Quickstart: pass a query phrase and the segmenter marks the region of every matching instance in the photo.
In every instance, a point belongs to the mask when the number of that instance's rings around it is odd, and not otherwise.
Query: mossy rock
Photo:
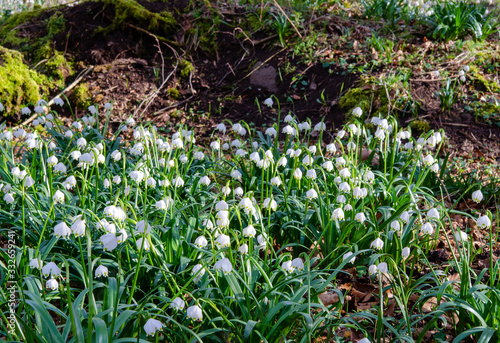
[[[414,120],[410,123],[410,127],[419,134],[425,133],[429,131],[430,130],[430,126],[429,122],[425,120],[417,119],[418,120]]]
[[[77,107],[82,108],[86,108],[91,105],[91,94],[89,90],[88,85],[88,84],[84,82],[79,84],[78,84],[72,91],[69,97],[71,101],[75,103]]]
[[[388,100],[384,90],[380,87],[361,87],[357,88],[351,88],[342,96],[339,102],[340,107],[345,110],[347,119],[349,119],[352,115],[352,110],[357,107],[361,108],[363,112],[363,116],[366,116],[369,112],[371,107],[372,116],[378,116],[379,114],[383,116],[387,115],[388,111]]]
[[[8,49],[0,45],[0,100],[5,108],[4,115],[10,115],[14,112],[18,112],[28,102],[34,103],[42,98],[42,94],[46,92],[48,88],[48,80],[46,76],[31,69],[23,62],[23,56],[20,52]]]
[[[24,11],[14,14],[7,19],[0,27],[0,44],[4,45],[8,44],[12,46],[20,46],[28,42],[29,42],[29,38],[22,38],[17,36],[18,29],[24,24],[27,24],[35,18],[39,17],[43,12],[43,10],[39,9],[38,10],[28,11]]]

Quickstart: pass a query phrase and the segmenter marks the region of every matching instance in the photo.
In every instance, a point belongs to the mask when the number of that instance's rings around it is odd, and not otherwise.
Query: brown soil
[[[220,11],[223,21],[213,38],[217,43],[217,51],[209,52],[200,48],[193,49],[197,44],[189,30],[199,18],[208,17],[209,11],[204,4],[198,6],[199,17],[193,18],[193,10],[185,12],[189,2],[180,0],[172,2],[139,1],[142,5],[152,12],[171,11],[179,23],[177,32],[160,43],[155,34],[131,23],[104,35],[94,31],[100,27],[107,27],[113,23],[115,12],[113,7],[99,2],[86,2],[76,6],[59,8],[66,20],[65,30],[54,38],[54,47],[75,61],[80,70],[92,65],[95,69],[84,78],[92,95],[92,101],[102,105],[109,101],[114,101],[112,125],[118,126],[119,122],[132,115],[139,121],[151,121],[168,132],[180,123],[194,128],[206,138],[217,124],[226,118],[234,122],[241,120],[254,123],[256,128],[272,124],[277,118],[276,105],[272,110],[262,103],[273,94],[279,98],[282,117],[289,113],[295,114],[301,121],[310,118],[313,125],[324,118],[330,134],[343,123],[345,111],[338,106],[339,96],[355,84],[360,76],[340,67],[336,55],[343,55],[349,64],[354,60],[345,52],[330,51],[329,59],[330,65],[326,67],[320,62],[303,63],[303,57],[295,56],[292,49],[282,49],[275,39],[268,40],[270,33],[256,32],[251,38],[245,36],[239,26],[248,15],[237,7]],[[442,83],[429,80],[412,82],[412,94],[422,105],[418,116],[431,122],[431,128],[444,128],[455,153],[465,152],[495,163],[500,160],[500,127],[477,122],[471,114],[465,111],[461,102],[455,104],[450,114],[442,114],[435,93]],[[361,40],[376,24],[358,25],[355,20],[344,20],[333,16],[328,19],[327,34],[334,40],[345,28],[354,28],[352,37]],[[21,33],[35,39],[46,33],[42,22],[53,13],[48,11],[41,17]],[[190,75],[181,75],[183,66],[177,63],[184,58],[195,67]],[[415,35],[413,49],[429,43]],[[86,109],[76,108],[76,117],[84,116]],[[413,118],[402,116],[403,125]],[[63,115],[71,116],[67,109]],[[331,139],[327,133],[325,140]],[[144,103],[145,98],[152,101]]]

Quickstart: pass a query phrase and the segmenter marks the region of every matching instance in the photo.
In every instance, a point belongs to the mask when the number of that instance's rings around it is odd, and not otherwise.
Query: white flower
[[[234,170],[231,172],[231,176],[233,179],[240,180],[241,180],[242,175],[240,171],[236,170]]]
[[[296,168],[298,169],[295,169],[293,173],[293,177],[298,180],[300,180],[302,177],[302,170],[301,172],[300,168]]]
[[[58,160],[56,156],[50,156],[47,160],[48,165],[52,167],[56,165],[58,162]]]
[[[275,200],[270,198],[266,198],[263,203],[263,208],[274,210],[278,209],[277,208],[277,204]]]
[[[183,139],[177,138],[173,140],[172,139],[172,144],[173,148],[178,149],[182,149],[184,145],[182,140]]]
[[[121,160],[122,156],[121,152],[118,150],[114,150],[111,154],[111,158],[116,162]]]
[[[112,180],[112,182],[118,185],[121,183],[121,177],[119,175],[115,175]]]
[[[366,217],[364,213],[360,212],[355,215],[355,220],[359,222],[360,223],[364,223],[364,222],[366,219]]]
[[[346,204],[344,207],[344,211],[351,211],[353,209],[351,205],[350,204]]]
[[[228,195],[231,193],[231,188],[226,186],[223,186],[221,190],[223,194],[227,196]]]
[[[324,122],[320,122],[316,124],[313,131],[322,131],[326,129],[326,124]]]
[[[304,264],[301,258],[296,258],[292,260],[292,265],[296,270],[300,271],[304,270]]]
[[[434,218],[439,219],[440,217],[440,215],[437,209],[435,208],[431,208],[427,213],[427,218],[429,219]]]
[[[347,252],[347,253],[343,255],[343,259],[344,261],[348,260],[350,264],[351,263],[354,263],[356,259],[356,256],[350,257],[355,254],[351,253],[353,252]]]
[[[63,186],[68,190],[70,190],[75,186],[77,182],[76,183],[76,178],[72,175],[71,175],[63,182]]]
[[[354,150],[356,148],[356,144],[353,142],[348,142],[346,146],[348,150]]]
[[[356,107],[352,112],[354,116],[359,118],[359,116],[360,118],[363,112],[361,108],[360,107]]]
[[[292,261],[286,261],[282,263],[281,268],[285,271],[291,273],[294,271],[294,267],[292,265]]]
[[[228,258],[224,258],[216,262],[214,268],[218,271],[222,271],[225,275],[230,274],[233,268],[231,263],[229,259]]]
[[[409,257],[410,253],[410,248],[408,247],[406,247],[402,249],[402,255],[403,259],[405,259]]]
[[[332,214],[332,219],[335,220],[340,220],[338,221],[344,220],[344,212],[342,208],[338,208],[334,210]]]
[[[65,136],[69,138],[72,138],[73,136],[73,132],[71,130],[67,130],[65,133]]]
[[[216,129],[224,133],[226,132],[226,126],[222,123],[221,123],[217,125]]]
[[[54,172],[56,173],[60,173],[65,174],[67,170],[66,166],[61,162],[58,162],[54,167]]]
[[[353,190],[353,198],[356,199],[364,198],[365,194],[365,192],[359,187],[355,187]]]
[[[147,227],[147,229],[146,226],[146,224],[144,220],[140,220],[142,221],[137,222],[135,227],[138,232],[143,233],[145,229],[146,227],[146,234],[147,233],[149,234],[151,231],[151,227],[148,222]]]
[[[306,192],[306,197],[309,201],[310,200],[314,199],[318,197],[318,194],[315,189],[311,189]]]
[[[401,230],[401,226],[399,222],[400,221],[395,220],[391,222],[390,227],[395,231],[399,232]]]
[[[75,160],[79,159],[81,156],[82,155],[80,151],[76,150],[74,152],[73,150],[70,154],[71,157]]]
[[[273,99],[271,97],[267,98],[264,102],[264,105],[268,105],[266,106],[271,107],[273,106]]]
[[[53,262],[48,262],[42,269],[42,274],[46,277],[56,278],[60,276],[61,275],[61,271],[57,265]]]
[[[145,173],[141,171],[135,170],[131,172],[130,171],[129,177],[138,183],[140,183],[143,179],[145,177]]]
[[[97,267],[95,271],[95,277],[97,278],[104,277],[108,277],[108,268],[106,266],[102,265],[101,265]]]
[[[142,246],[145,251],[149,251],[150,249],[150,244],[148,240],[146,239],[145,239],[143,244],[143,236],[136,241],[136,243],[137,249],[141,249]]]
[[[345,136],[346,131],[345,133],[345,130],[340,130],[341,131],[338,131],[337,136],[340,140],[341,139]]]
[[[277,166],[285,167],[287,163],[287,160],[285,156],[281,156],[283,157],[280,157],[277,163]]]
[[[421,230],[423,234],[427,234],[431,235],[434,231],[434,229],[431,223],[427,222],[428,223],[423,224]]]
[[[234,153],[238,156],[243,157],[247,155],[249,153],[245,150],[243,149],[239,149]]]
[[[43,261],[40,260],[40,261],[36,258],[32,258],[29,264],[30,268],[32,268],[41,269],[43,265]]]
[[[104,178],[103,184],[104,188],[109,188],[110,186],[110,181],[106,178],[105,180]]]
[[[351,175],[351,174],[348,168],[343,168],[339,173],[340,177],[344,178],[345,179],[350,177]]]
[[[230,245],[230,237],[224,234],[220,234],[215,241],[216,246],[220,249],[224,247],[229,247]]]
[[[370,245],[370,248],[372,248],[376,250],[381,250],[383,248],[384,244],[384,243],[380,238],[376,238]]]
[[[187,310],[187,319],[191,319],[195,321],[202,321],[203,317],[202,311],[200,307],[196,305],[192,305],[194,306],[190,306]]]
[[[481,202],[483,198],[483,194],[482,194],[481,190],[477,190],[472,193],[472,200],[477,203]]]
[[[489,217],[487,215],[483,215],[477,219],[476,224],[480,229],[485,229],[490,227],[491,226],[491,222]]]
[[[59,190],[58,190],[54,193],[53,200],[56,204],[59,203],[63,203],[65,201],[65,197],[64,193],[63,193]]]
[[[377,268],[380,273],[387,273],[388,269],[388,267],[387,263],[383,262],[381,264],[380,262]]]
[[[308,155],[307,155],[303,158],[302,162],[304,165],[309,166],[313,164],[313,159]]]
[[[289,135],[293,135],[295,134],[295,130],[292,126],[288,125],[283,128],[282,133]]]
[[[14,198],[12,194],[13,193],[6,193],[4,196],[4,201],[5,201],[9,204],[13,204],[14,202]]]
[[[249,157],[252,162],[257,163],[260,161],[260,157],[258,152],[255,152],[251,153]]]
[[[240,201],[239,206],[239,207],[243,209],[245,213],[245,214],[249,215],[252,214],[252,215],[256,213],[255,207],[254,206],[252,202],[249,198],[244,198]]]
[[[246,237],[255,237],[256,233],[256,232],[255,228],[251,225],[250,225],[243,229],[243,236]]]
[[[169,306],[175,310],[180,310],[184,309],[185,305],[185,301],[181,298],[180,297],[175,297],[177,298],[173,299]],[[201,265],[200,264],[196,266],[200,266],[201,269]]]
[[[181,177],[177,177],[172,180],[172,185],[173,183],[174,187],[178,188],[184,186],[184,181]]]
[[[408,211],[404,211],[400,216],[400,220],[404,222],[405,224],[408,223],[409,218],[410,216]]]
[[[378,269],[376,265],[371,265],[368,269],[370,275],[372,275],[376,273]]]
[[[82,237],[85,235],[85,231],[86,227],[85,220],[81,219],[81,215],[77,217],[77,218],[74,222],[71,227],[71,230],[75,236],[76,237]]]
[[[265,234],[261,234],[257,236],[257,240],[259,247],[263,248],[264,247],[266,246],[267,240],[267,236]]]
[[[247,254],[249,250],[249,248],[247,244],[245,244],[241,245],[238,249],[239,253],[243,254]]]
[[[289,123],[289,122],[293,122],[295,121],[292,115],[288,114],[286,117],[285,115],[284,122]]]
[[[113,205],[112,205],[104,208],[104,214],[107,216],[112,218],[113,219],[123,221],[126,217],[126,215],[124,211],[121,207],[117,207]]]
[[[220,143],[218,141],[214,141],[210,143],[210,148],[211,146],[212,150],[220,150]]]
[[[204,177],[200,178],[199,183],[204,185],[206,186],[210,185],[211,181],[209,177],[207,176],[202,176]]]
[[[54,279],[49,279],[46,283],[46,287],[47,289],[56,290],[58,289],[58,281]]]
[[[121,234],[116,236],[117,243],[121,243],[125,241],[127,239],[128,235],[124,229],[120,229],[119,233]],[[110,226],[113,225],[115,224],[110,224]],[[106,229],[107,229],[110,227],[108,226]]]
[[[100,240],[103,245],[104,251],[111,251],[115,249],[117,247],[118,243],[117,237],[115,233],[109,233],[100,237]]]
[[[194,245],[198,247],[199,248],[203,248],[207,246],[208,242],[206,238],[202,235],[202,236],[197,237],[194,243]]]
[[[146,323],[144,326],[144,329],[148,337],[149,336],[154,336],[157,331],[161,331],[162,330],[164,325],[158,320],[150,318]]]
[[[201,151],[197,151],[194,155],[194,159],[199,160],[203,160],[205,157],[204,153]]]
[[[460,230],[458,230],[458,232],[454,235],[457,242],[463,242],[468,240],[468,237],[466,233]]]
[[[84,148],[87,144],[87,142],[85,138],[82,137],[77,140],[77,146],[80,148]]]
[[[309,169],[311,170],[308,170],[306,174],[306,178],[310,180],[315,180],[317,177],[316,171],[313,169]]]
[[[322,165],[323,168],[329,172],[331,172],[334,168],[333,163],[330,161],[325,161]]]
[[[149,177],[146,181],[146,185],[149,187],[154,188],[156,187],[156,180],[153,178]]]
[[[431,155],[427,155],[423,160],[424,165],[428,167],[435,163],[433,156]]]
[[[192,275],[196,275],[194,279],[193,279],[195,283],[199,282],[205,273],[205,268],[203,268],[202,264],[198,264],[194,266],[192,271]],[[184,301],[183,304],[182,308],[184,308]]]
[[[240,187],[238,187],[233,190],[233,194],[236,196],[242,196],[244,194],[244,190]]]
[[[274,127],[270,127],[265,130],[265,133],[266,135],[275,137],[277,136],[277,132],[275,128]]]
[[[348,193],[350,192],[350,185],[346,182],[342,182],[341,184],[340,182],[339,189],[340,191]]]

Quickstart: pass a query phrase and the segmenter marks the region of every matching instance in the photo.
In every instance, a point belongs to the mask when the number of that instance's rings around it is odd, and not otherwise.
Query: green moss
[[[76,105],[77,106],[81,108],[86,108],[91,105],[91,96],[87,83],[79,83],[73,90],[70,96],[70,100],[72,100]]]
[[[352,88],[342,96],[339,102],[340,107],[346,110],[348,120],[352,114],[352,110],[357,107],[361,108],[364,115],[368,114],[371,107],[372,116],[376,116],[380,115],[385,116],[388,112],[388,100],[384,89],[378,86],[368,87]]]
[[[188,77],[190,73],[194,71],[194,67],[191,62],[188,61],[184,59],[183,58],[180,62],[180,67],[182,68],[180,73],[181,77]]]
[[[181,95],[177,88],[171,87],[167,89],[167,93],[171,98],[176,100],[180,98],[181,96]]]
[[[176,29],[177,25],[176,20],[170,12],[165,11],[158,13],[151,12],[142,6],[137,2],[133,0],[103,0],[102,3],[115,6],[115,17],[113,22],[110,26],[96,31],[105,34],[118,29],[122,29],[126,28],[128,24],[132,24],[138,26],[165,37],[171,36]]]
[[[65,26],[66,20],[64,17],[62,12],[58,11],[56,11],[50,18],[46,20],[47,25],[46,26],[47,33],[47,37],[53,37],[59,33],[64,31],[65,30]]]
[[[30,102],[35,102],[41,99],[41,94],[47,91],[47,85],[48,81],[46,76],[42,75],[31,69],[25,64],[21,53],[0,46],[0,98],[6,110],[3,114],[8,114],[12,112],[16,112],[20,110],[23,104]]]
[[[470,66],[470,70],[467,74],[472,76],[472,80],[473,79],[476,86],[476,87],[483,88],[489,92],[491,92],[500,93],[500,85],[496,82],[492,80],[489,80],[482,74],[477,66]]]
[[[9,17],[4,24],[0,26],[0,37],[2,37],[0,43],[3,45],[15,46],[19,46],[29,41],[29,38],[23,38],[17,37],[18,28],[22,25],[27,23],[33,19],[39,17],[43,13],[42,10],[34,10],[32,11],[25,11],[19,12]]]
[[[72,66],[60,52],[54,50],[54,54],[45,64],[46,69],[48,75],[54,77],[55,81],[58,86],[63,86],[65,81],[67,77],[73,75],[74,73]]]
[[[430,129],[430,125],[428,121],[424,120],[413,120],[410,124],[411,129],[417,131],[419,134],[428,132]]]

